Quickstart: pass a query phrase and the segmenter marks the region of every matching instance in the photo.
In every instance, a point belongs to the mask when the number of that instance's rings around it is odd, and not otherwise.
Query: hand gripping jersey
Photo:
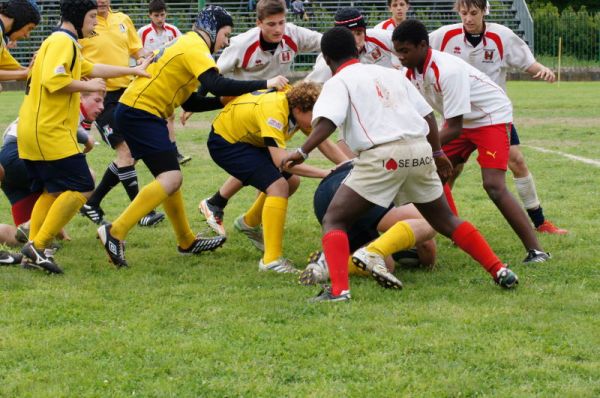
[[[138,77],[131,83],[122,96],[119,101],[128,106],[145,111],[165,119],[171,115],[175,109],[188,99],[193,92],[197,90],[200,84],[198,77],[210,68],[217,68],[214,60],[204,40],[195,32],[190,32],[170,42],[166,46],[155,52],[155,56],[147,71],[152,77]]]
[[[504,89],[506,85],[506,73],[509,68],[527,69],[536,62],[534,57],[526,43],[511,30],[503,25],[486,22],[483,40],[475,47],[466,39],[464,29],[461,23],[445,26],[438,29],[430,34],[430,47],[440,51],[455,55],[486,74],[497,84]]]
[[[365,37],[365,45],[359,56],[360,63],[365,64],[376,64],[384,67],[401,69],[402,67],[393,49],[392,36],[392,32],[372,29],[367,29]],[[320,54],[316,61],[312,71],[305,80],[323,83],[332,77],[331,71],[321,54]]]
[[[151,52],[159,49],[176,38],[182,35],[178,28],[171,24],[165,23],[163,26],[162,32],[158,32],[153,24],[151,23],[144,26],[138,30],[138,35],[141,40],[143,48],[147,51]]]
[[[273,53],[260,49],[260,29],[256,27],[231,39],[231,43],[223,52],[217,62],[220,71],[223,75],[237,79],[245,80],[256,79],[268,79],[276,76],[289,74],[292,63],[297,54],[303,52],[320,52],[321,33],[297,26],[291,23],[286,23],[283,39]]]
[[[395,22],[393,18],[389,18],[389,19],[383,21],[378,24],[373,28],[376,29],[389,31],[392,33],[396,26]]]
[[[51,161],[65,158],[80,153],[81,150],[77,142],[77,128],[79,123],[80,103],[80,96],[79,92],[68,93],[59,91],[75,80],[79,80],[92,72],[93,65],[82,57],[80,47],[72,33],[59,30],[51,34],[42,44],[35,59],[26,90],[26,94],[19,112],[18,133],[18,144],[19,154],[22,159]]]
[[[428,135],[429,128],[423,117],[431,113],[432,109],[405,77],[401,71],[376,65],[365,65],[356,60],[352,60],[341,66],[333,77],[326,82],[314,107],[312,125],[315,126],[319,119],[323,117],[332,121],[336,126],[341,127],[341,134],[339,138],[344,140],[356,154],[378,145],[404,138],[419,138]]]
[[[213,123],[214,131],[230,143],[244,142],[257,147],[265,147],[264,138],[272,138],[279,148],[285,148],[287,142],[297,130],[296,126],[291,115],[285,91],[260,90],[255,92],[242,95],[227,104],[217,117]]]
[[[512,122],[512,105],[505,92],[486,75],[457,57],[429,48],[422,75],[416,69],[410,69],[406,72],[407,76],[431,106],[446,119],[463,115],[463,128],[475,128],[485,126]]]

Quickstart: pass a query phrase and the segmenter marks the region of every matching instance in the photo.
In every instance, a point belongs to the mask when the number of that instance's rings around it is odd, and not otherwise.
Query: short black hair
[[[353,33],[350,29],[343,27],[334,27],[324,33],[321,40],[321,51],[325,57],[326,56],[334,61],[338,61],[359,56],[356,48],[356,44]]]
[[[166,3],[162,0],[151,0],[149,4],[149,14],[156,12],[166,11],[167,9]]]
[[[420,21],[415,19],[409,19],[404,21],[395,28],[392,35],[392,41],[397,42],[408,42],[416,46],[422,42],[420,41],[425,41],[429,46],[429,38],[427,29],[424,24]]]

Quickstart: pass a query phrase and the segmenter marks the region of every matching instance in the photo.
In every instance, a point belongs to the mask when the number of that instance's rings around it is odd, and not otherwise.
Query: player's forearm
[[[77,92],[88,91],[87,88],[88,86],[86,81],[74,80],[72,80],[69,84],[58,90],[57,91],[57,92],[66,93],[72,93]]]
[[[220,109],[224,106],[219,97],[205,97],[198,93],[194,93],[180,106],[187,112],[203,112],[213,110]]]
[[[209,69],[198,77],[201,84],[201,88],[211,93],[216,96],[237,96],[254,91],[267,88],[267,80],[237,80],[226,78],[221,75],[214,69]]]
[[[111,78],[129,75],[133,73],[132,68],[128,67],[117,66],[101,64],[94,64],[92,72],[88,77],[99,78]]]
[[[289,171],[294,174],[299,176],[313,178],[323,178],[327,176],[330,172],[330,170],[321,169],[310,165],[304,164],[300,164],[290,168]]]
[[[24,68],[23,69],[13,70],[0,70],[0,81],[22,80],[26,80],[28,73],[28,69]]]
[[[330,120],[325,118],[321,118],[305,142],[301,147],[302,153],[309,154],[313,150],[333,133],[336,129],[336,125]]]
[[[442,145],[446,144],[451,141],[458,137],[462,132],[463,119],[462,115],[453,118],[447,119],[444,126],[440,131],[440,144]]]
[[[320,144],[318,146],[319,151],[329,160],[335,164],[339,164],[348,160],[349,158],[343,153],[339,147],[330,140],[326,139]]]
[[[427,136],[427,139],[432,148],[433,152],[439,151],[441,149],[440,134],[438,130],[437,122],[433,113],[433,112],[424,117],[429,127],[429,132]]]

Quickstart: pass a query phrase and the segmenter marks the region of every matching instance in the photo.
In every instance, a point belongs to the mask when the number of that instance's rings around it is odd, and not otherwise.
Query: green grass
[[[470,162],[456,186],[455,196],[462,216],[476,224],[502,258],[518,272],[522,283],[516,291],[501,291],[480,267],[443,238],[438,238],[438,264],[434,271],[404,270],[399,274],[405,285],[403,292],[384,291],[370,279],[352,278],[353,302],[333,305],[313,305],[306,302],[317,290],[299,286],[293,277],[258,273],[259,253],[232,229],[232,221],[251,204],[255,192],[244,189],[227,207],[226,226],[231,233],[227,244],[216,252],[193,257],[178,257],[171,229],[167,222],[154,229],[134,228],[127,240],[130,269],[118,271],[109,266],[91,223],[78,216],[68,226],[72,239],[56,256],[66,273],[58,278],[10,267],[0,268],[0,397],[143,397],[242,396],[246,397],[401,396],[523,396],[592,397],[600,395],[600,308],[598,250],[600,169],[523,147],[547,216],[572,232],[565,237],[539,236],[543,244],[553,255],[553,260],[543,265],[522,266],[523,248],[482,190],[478,167]],[[516,121],[523,142],[600,160],[598,83],[562,83],[560,87],[537,82],[509,83],[516,110]],[[196,211],[196,202],[215,191],[226,175],[210,161],[205,145],[210,115],[195,115],[192,128],[179,130],[178,141],[182,151],[195,157],[184,171],[184,193],[189,218],[197,231],[205,228]],[[288,256],[301,266],[308,253],[320,246],[320,230],[311,210],[312,193],[318,181],[304,179],[300,190],[290,202],[284,247]],[[0,121],[5,126],[16,115],[21,95],[2,92]],[[118,186],[103,203],[110,220],[128,204],[123,189]],[[102,144],[88,155],[89,163],[100,174],[113,154]],[[11,220],[7,200],[0,207],[3,221]],[[146,168],[137,167],[143,184],[150,180]],[[314,155],[311,163],[326,166],[325,161]],[[297,136],[291,146],[298,145],[302,139]]]

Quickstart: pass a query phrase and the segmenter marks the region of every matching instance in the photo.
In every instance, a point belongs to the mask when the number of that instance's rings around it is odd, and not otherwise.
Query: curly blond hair
[[[313,110],[314,105],[320,94],[322,85],[318,83],[307,81],[299,81],[293,85],[291,89],[286,94],[290,109],[293,109],[297,107],[303,112],[308,112]]]

